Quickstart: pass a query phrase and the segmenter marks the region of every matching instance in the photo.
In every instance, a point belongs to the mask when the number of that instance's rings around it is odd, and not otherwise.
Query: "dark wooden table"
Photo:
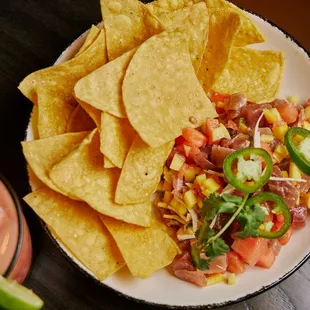
[[[65,47],[92,24],[100,21],[99,0],[1,0],[0,5],[0,171],[7,177],[22,198],[28,191],[27,178],[24,161],[19,141],[23,140],[31,108],[31,104],[17,91],[17,86],[20,80],[32,71],[51,65]],[[25,213],[30,226],[33,239],[35,256],[31,273],[25,284],[34,290],[45,300],[45,310],[78,309],[156,309],[124,298],[107,289],[100,287],[77,270],[63,257],[53,243],[46,235],[35,216],[29,209],[25,207]],[[233,2],[268,19],[277,24],[293,36],[310,52],[310,29],[309,22],[310,4],[309,0],[234,0]],[[242,303],[224,308],[231,310],[251,309],[255,310],[310,309],[310,260],[296,273],[276,287],[254,298]]]

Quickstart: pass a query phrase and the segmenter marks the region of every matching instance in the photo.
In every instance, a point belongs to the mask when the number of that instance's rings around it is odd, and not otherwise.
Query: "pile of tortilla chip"
[[[23,151],[29,167],[29,175],[40,180],[39,186],[24,199],[72,254],[102,281],[126,265],[133,276],[147,278],[155,271],[169,265],[180,251],[177,245],[153,213],[151,200],[160,180],[164,165],[174,145],[174,141],[185,127],[198,128],[207,118],[216,118],[217,114],[208,97],[211,90],[228,94],[243,92],[249,101],[258,103],[273,100],[279,91],[283,68],[283,56],[280,52],[255,50],[246,45],[264,42],[263,35],[246,13],[232,4],[224,0],[189,1],[185,0],[158,0],[146,5],[136,0],[101,0],[103,22],[101,27],[93,26],[85,36],[84,44],[73,58],[60,64],[31,73],[19,84],[19,89],[34,104],[31,122],[34,140],[22,142]]]

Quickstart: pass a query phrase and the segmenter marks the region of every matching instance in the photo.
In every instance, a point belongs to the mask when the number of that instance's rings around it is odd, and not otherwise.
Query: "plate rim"
[[[94,283],[115,293],[116,295],[125,299],[150,306],[154,306],[166,309],[191,309],[195,310],[202,309],[215,309],[226,306],[234,305],[255,297],[273,288],[281,283],[297,271],[307,262],[310,257],[310,251],[290,270],[284,275],[268,285],[262,287],[258,290],[252,293],[246,294],[246,295],[234,300],[230,300],[218,303],[199,305],[186,305],[182,306],[163,304],[149,301],[130,296],[102,282],[81,267],[78,263],[74,261],[59,243],[43,220],[38,217],[41,225],[56,247],[69,263],[74,265],[75,268]],[[306,54],[310,61],[310,52],[296,39],[287,31],[276,23],[250,10],[236,6],[243,11],[259,18],[281,31],[286,37],[296,44],[299,49]],[[53,65],[56,65],[58,61],[77,40],[86,35],[90,28],[88,28],[68,45],[61,53],[56,60]],[[29,121],[25,133],[24,140],[27,140],[28,129],[30,122],[31,113],[29,116]],[[29,192],[33,192],[29,180],[29,174],[28,177],[28,182]],[[103,24],[100,21],[97,26]]]

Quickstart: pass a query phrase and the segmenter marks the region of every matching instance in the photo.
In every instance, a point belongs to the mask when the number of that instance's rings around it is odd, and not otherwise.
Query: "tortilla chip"
[[[81,132],[79,133],[69,133],[49,138],[32,141],[25,141],[21,143],[22,145],[24,155],[29,165],[37,177],[46,185],[52,189],[63,194],[68,194],[64,191],[62,191],[49,179],[49,170],[64,157],[79,145],[83,140],[90,132]]]
[[[138,46],[147,39],[153,35],[159,33],[164,30],[160,24],[153,17],[142,3],[137,0],[120,0],[116,1],[108,0],[100,0],[104,26],[106,34],[108,57],[110,61]]]
[[[167,30],[183,29],[185,33],[189,35],[189,49],[195,71],[198,72],[202,59],[207,42],[208,37],[209,21],[209,17],[207,9],[205,3],[201,2],[192,6],[169,12],[160,12],[157,16],[163,24]]]
[[[92,209],[85,203],[72,200],[47,188],[43,188],[27,195],[24,199],[28,204],[37,214],[52,230],[76,258],[90,270],[98,279],[103,280],[111,275],[121,268],[124,264],[124,260],[113,239],[108,231],[100,220],[97,212]]]
[[[106,226],[116,242],[132,275],[142,278],[147,278],[154,272],[172,263],[175,256],[179,253],[179,249],[174,241],[161,228],[154,225],[148,228],[139,227],[129,224],[104,216],[100,216],[101,219]]]
[[[72,93],[75,83],[81,78],[102,65],[107,61],[105,45],[105,36],[102,30],[98,37],[93,44],[84,52],[78,56],[60,65],[55,66],[38,71],[31,74],[24,79],[19,86],[24,95],[39,106],[38,123],[38,129],[40,138],[45,138],[66,133],[67,125],[70,116],[77,104]]]
[[[96,125],[93,120],[89,115],[81,106],[82,105],[78,105],[71,114],[67,125],[67,132],[74,132],[89,131],[93,130],[96,126]]]
[[[126,158],[128,152],[136,135],[136,133],[132,127],[127,119],[121,119],[107,113],[102,113],[101,121],[100,144],[100,149],[103,154],[110,159],[110,160],[117,168],[122,168],[124,162]]]
[[[121,204],[138,203],[150,200],[151,195],[155,192],[162,173],[164,164],[171,151],[174,144],[174,141],[167,143],[162,146],[156,148],[152,148],[142,141],[140,137],[136,136],[127,156],[118,182],[115,194],[115,201]]]
[[[34,103],[37,103],[36,89],[40,86],[48,90],[60,99],[71,105],[76,106],[76,102],[72,94],[73,88],[77,81],[107,62],[105,39],[105,33],[102,29],[99,35],[92,46],[83,53],[76,57],[59,65],[54,66],[43,69],[30,74],[20,83],[19,88],[22,93]]]
[[[157,147],[173,140],[181,134],[183,128],[188,127],[198,127],[204,122],[206,117],[212,118],[218,116],[210,101],[204,92],[196,76],[188,50],[186,36],[179,32],[174,31],[172,32],[167,32],[154,36],[141,45],[135,54],[127,69],[123,84],[123,98],[127,115],[131,124],[141,137],[144,142],[153,147]],[[194,118],[196,120],[194,124],[189,120]]]
[[[50,177],[54,184],[65,192],[86,202],[94,209],[103,214],[131,223],[142,226],[149,226],[151,214],[151,202],[149,201],[139,204],[132,203],[125,206],[114,203],[114,195],[120,172],[118,168],[110,169],[103,168],[103,156],[100,151],[100,138],[97,130],[94,130],[80,145],[80,146],[68,155],[59,163],[52,168],[50,172]]]
[[[233,41],[240,27],[240,18],[238,14],[224,10],[212,10],[210,13],[210,25],[208,42],[198,74],[198,78],[206,93],[210,91],[226,67],[227,67],[233,44]]]
[[[106,64],[80,80],[76,85],[74,89],[75,97],[80,100],[100,110],[122,118],[127,117],[126,114],[122,98],[122,83],[129,63],[137,49],[134,49]]]
[[[34,105],[32,109],[29,125],[31,126],[31,130],[33,135],[33,138],[34,140],[39,139],[38,124],[38,106],[36,105]]]
[[[79,101],[79,103],[81,106],[92,119],[97,127],[100,128],[101,124],[101,111],[95,108],[88,104],[81,101]]]
[[[104,168],[110,169],[111,168],[115,168],[116,166],[112,163],[108,157],[104,156]]]
[[[223,0],[204,0],[207,5],[208,9],[225,9],[230,10],[240,15],[241,21],[241,26],[235,38],[234,42],[234,46],[238,47],[242,47],[251,44],[256,43],[260,43],[265,42],[264,36],[252,20],[247,14],[247,13],[233,4],[227,1]]]
[[[271,51],[266,51],[254,50],[246,48],[234,48],[231,53],[231,56],[227,67],[217,81],[212,90],[222,93],[230,94],[237,93],[242,93],[246,95],[248,101],[256,103],[270,102],[274,100],[277,95],[281,85],[284,63],[284,57],[281,52]]]
[[[147,4],[147,8],[156,15],[161,14],[165,12],[170,12],[172,11],[181,9],[185,7],[188,7],[194,4],[201,2],[201,0],[157,0]]]
[[[100,29],[94,25],[92,25],[91,29],[90,29],[84,42],[77,54],[76,53],[75,57],[78,56],[92,45],[99,35],[100,33]]]

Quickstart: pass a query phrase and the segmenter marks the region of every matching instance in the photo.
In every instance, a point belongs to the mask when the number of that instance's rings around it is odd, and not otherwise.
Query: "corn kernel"
[[[169,204],[173,197],[173,194],[169,191],[165,191],[163,199],[164,202]]]
[[[237,282],[237,278],[235,274],[236,273],[230,273],[228,276],[228,277],[227,281],[228,285],[235,285]]]
[[[284,142],[285,134],[287,133],[288,129],[289,129],[287,124],[283,124],[283,125],[276,126],[272,128],[273,133],[276,139],[281,140],[283,142]]]
[[[193,192],[193,191],[190,190],[185,193],[183,198],[186,206],[188,209],[192,209],[196,204],[197,203],[197,199]]]
[[[266,143],[270,143],[274,140],[274,136],[270,135],[268,135],[263,134],[260,138],[261,142]]]
[[[282,119],[277,109],[275,108],[271,108],[273,109],[264,109],[263,112],[265,117],[269,124],[272,124],[278,121],[281,121]]]
[[[202,186],[211,193],[218,191],[220,189],[220,185],[212,178],[207,178],[204,182],[203,180]]]
[[[258,227],[260,229],[258,230],[264,231],[265,230],[265,226],[266,225],[262,224]]]
[[[299,97],[294,95],[292,97],[291,95],[288,99],[288,101],[294,104],[298,104],[299,100]]]
[[[309,130],[310,130],[310,123],[308,121],[304,121],[302,124],[302,128]]]
[[[172,190],[172,186],[171,183],[165,180],[163,184],[162,190],[165,191],[171,191]]]
[[[201,174],[196,177],[196,181],[197,181],[199,185],[203,185],[201,184],[207,179],[205,174]]]
[[[215,274],[207,278],[207,286],[208,286],[220,283],[225,281],[225,276],[222,274]]]

